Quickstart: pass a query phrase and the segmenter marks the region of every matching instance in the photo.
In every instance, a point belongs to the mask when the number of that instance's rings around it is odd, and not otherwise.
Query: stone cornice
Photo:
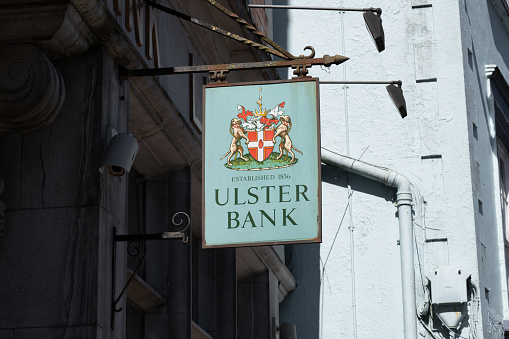
[[[38,45],[44,49],[47,55],[53,58],[57,58],[63,56],[76,55],[84,52],[98,40],[84,22],[72,4],[67,0],[59,1],[35,3],[21,1],[11,4],[2,4],[0,7],[0,44],[10,44],[24,42]]]

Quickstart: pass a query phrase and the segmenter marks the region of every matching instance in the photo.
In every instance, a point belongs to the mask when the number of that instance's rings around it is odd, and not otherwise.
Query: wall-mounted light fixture
[[[372,11],[367,11],[363,14],[366,25],[376,45],[379,52],[383,51],[385,48],[385,40],[384,31],[382,26],[381,11],[379,12],[374,10]]]
[[[385,48],[385,41],[384,30],[383,30],[381,17],[382,9],[380,8],[350,8],[328,7],[297,6],[281,5],[268,5],[248,4],[248,7],[253,8],[282,9],[317,10],[347,12],[349,11],[364,12],[363,16],[367,27],[376,45],[379,52],[383,51]]]
[[[319,84],[345,84],[349,85],[356,84],[387,84],[386,88],[393,102],[397,108],[402,118],[405,118],[407,115],[407,111],[406,104],[401,86],[403,82],[399,80],[397,81],[320,81]]]
[[[402,118],[406,117],[407,115],[406,102],[403,95],[403,91],[401,87],[401,81],[399,81],[398,83],[397,81],[397,86],[394,84],[389,84],[386,88],[393,101],[395,105],[398,109]]]
[[[114,135],[110,140],[107,150],[103,158],[103,160],[99,169],[102,173],[104,167],[106,167],[111,175],[116,176],[121,176],[130,171],[131,168],[138,150],[138,144],[135,138],[130,133],[120,133]]]

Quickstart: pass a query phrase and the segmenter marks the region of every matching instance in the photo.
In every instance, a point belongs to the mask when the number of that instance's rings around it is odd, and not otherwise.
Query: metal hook
[[[312,58],[314,58],[315,54],[315,50],[314,47],[310,46],[307,46],[303,49],[306,50],[311,50],[311,54],[308,56],[300,55],[299,58],[307,59]]]

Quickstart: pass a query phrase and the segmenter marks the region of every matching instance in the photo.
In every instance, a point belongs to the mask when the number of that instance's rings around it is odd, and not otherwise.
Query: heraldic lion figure
[[[243,156],[243,149],[241,145],[241,140],[242,138],[246,139],[247,144],[249,140],[245,133],[244,129],[240,125],[241,119],[235,118],[231,120],[230,132],[233,137],[231,142],[229,151],[219,159],[221,160],[227,156],[228,156],[227,161],[228,165],[232,165],[230,161],[235,154],[235,160],[237,157],[237,152],[242,160],[248,161],[248,159]]]
[[[292,157],[290,162],[293,162],[295,158],[295,155],[292,149],[302,154],[304,154],[301,151],[294,147],[290,138],[289,134],[292,125],[290,117],[286,115],[282,115],[280,118],[281,124],[276,128],[274,136],[272,141],[275,143],[276,136],[280,136],[279,152],[280,152],[279,156],[275,159],[280,159],[283,155],[283,150],[286,154],[287,157],[289,152]]]

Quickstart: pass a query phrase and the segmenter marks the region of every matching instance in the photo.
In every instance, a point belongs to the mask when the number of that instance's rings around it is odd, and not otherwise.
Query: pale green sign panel
[[[203,247],[230,247],[293,243],[321,242],[321,194],[318,79],[303,79],[273,82],[209,85],[204,87],[203,184]]]

